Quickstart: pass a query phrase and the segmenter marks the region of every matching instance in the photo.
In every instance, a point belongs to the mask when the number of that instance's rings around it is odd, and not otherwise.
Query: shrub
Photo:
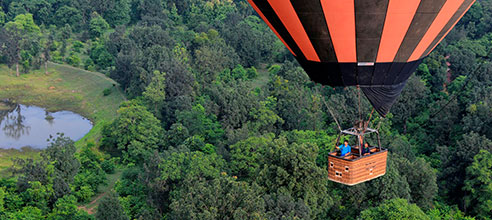
[[[105,160],[101,163],[101,167],[104,171],[105,172],[109,174],[113,174],[115,170],[116,165],[116,161],[120,159],[118,158],[112,158],[110,159]]]
[[[74,41],[72,45],[72,48],[74,52],[80,53],[82,48],[84,47],[84,44],[80,41]]]
[[[75,54],[70,55],[67,59],[67,63],[75,67],[78,67],[79,66],[81,61],[79,57]]]
[[[86,185],[85,185],[81,187],[79,187],[81,188],[75,191],[74,190],[74,194],[77,199],[77,201],[82,202],[88,202],[93,195],[94,197],[95,192],[91,189],[92,188]]]
[[[110,88],[106,88],[105,90],[104,88],[103,95],[106,96],[107,96],[111,94],[112,93],[112,89]]]
[[[84,69],[87,70],[92,71],[96,70],[95,64],[94,63],[92,59],[89,58],[85,60],[84,63]]]

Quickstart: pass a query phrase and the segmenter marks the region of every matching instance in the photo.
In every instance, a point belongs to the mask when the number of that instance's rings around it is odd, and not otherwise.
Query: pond
[[[23,147],[29,147],[37,149],[41,149],[46,148],[48,144],[47,139],[51,136],[55,137],[59,133],[63,133],[68,137],[75,141],[80,139],[91,130],[92,126],[91,121],[75,113],[69,111],[49,112],[42,108],[34,106],[28,106],[5,101],[0,101],[0,148],[7,149],[20,149]]]

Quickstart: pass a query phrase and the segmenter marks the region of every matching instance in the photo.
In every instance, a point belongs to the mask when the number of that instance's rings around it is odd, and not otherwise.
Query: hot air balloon
[[[377,112],[384,118],[401,93],[408,79],[422,61],[443,39],[472,5],[476,0],[248,0],[250,4],[295,57],[313,82],[334,87],[358,86]],[[364,157],[358,149],[353,149],[351,157],[344,158],[333,155],[329,156],[329,178],[334,181],[349,185],[357,184],[385,174],[387,151],[380,146],[369,156]],[[358,137],[360,147],[362,146],[363,136],[369,133],[378,133],[378,129],[370,129],[360,123],[353,128],[341,131],[341,135],[354,135]]]

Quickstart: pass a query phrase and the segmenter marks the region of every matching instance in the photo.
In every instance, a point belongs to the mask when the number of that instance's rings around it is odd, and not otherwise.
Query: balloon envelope
[[[383,116],[387,114],[390,108],[399,96],[408,79],[422,61],[442,40],[471,6],[475,0],[248,0],[253,7],[295,57],[313,81],[324,85],[337,86],[359,86],[376,110]]]

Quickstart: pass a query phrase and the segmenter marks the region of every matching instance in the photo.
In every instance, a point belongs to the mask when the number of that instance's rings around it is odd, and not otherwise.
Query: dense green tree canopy
[[[116,81],[112,88],[97,93],[105,99],[112,97],[107,91],[122,90],[129,101],[122,104],[114,120],[98,126],[83,141],[75,142],[65,137],[55,137],[37,159],[17,159],[7,173],[0,172],[0,219],[338,219],[490,219],[490,153],[492,149],[492,66],[488,52],[492,47],[492,0],[477,1],[449,34],[423,62],[407,83],[401,95],[385,119],[371,113],[370,102],[362,96],[360,112],[358,90],[354,88],[333,88],[314,84],[289,51],[245,0],[0,0],[0,70],[24,80],[23,73],[43,78],[38,69],[44,68],[44,74],[64,74],[50,69],[51,62],[100,72]],[[327,181],[328,154],[334,150],[338,129],[334,116],[344,129],[352,126],[360,115],[366,120],[372,116],[369,126],[378,127],[383,147],[389,149],[386,175],[351,187]],[[17,84],[4,90],[10,95],[10,89],[24,86]],[[376,145],[379,141],[369,136],[370,144]],[[100,118],[105,109],[94,113]]]
[[[382,205],[364,210],[361,214],[361,219],[376,220],[395,220],[402,219],[419,220],[423,220],[430,219],[425,214],[419,207],[414,204],[409,204],[406,200],[402,199],[392,199],[394,200],[389,200],[383,203]]]

